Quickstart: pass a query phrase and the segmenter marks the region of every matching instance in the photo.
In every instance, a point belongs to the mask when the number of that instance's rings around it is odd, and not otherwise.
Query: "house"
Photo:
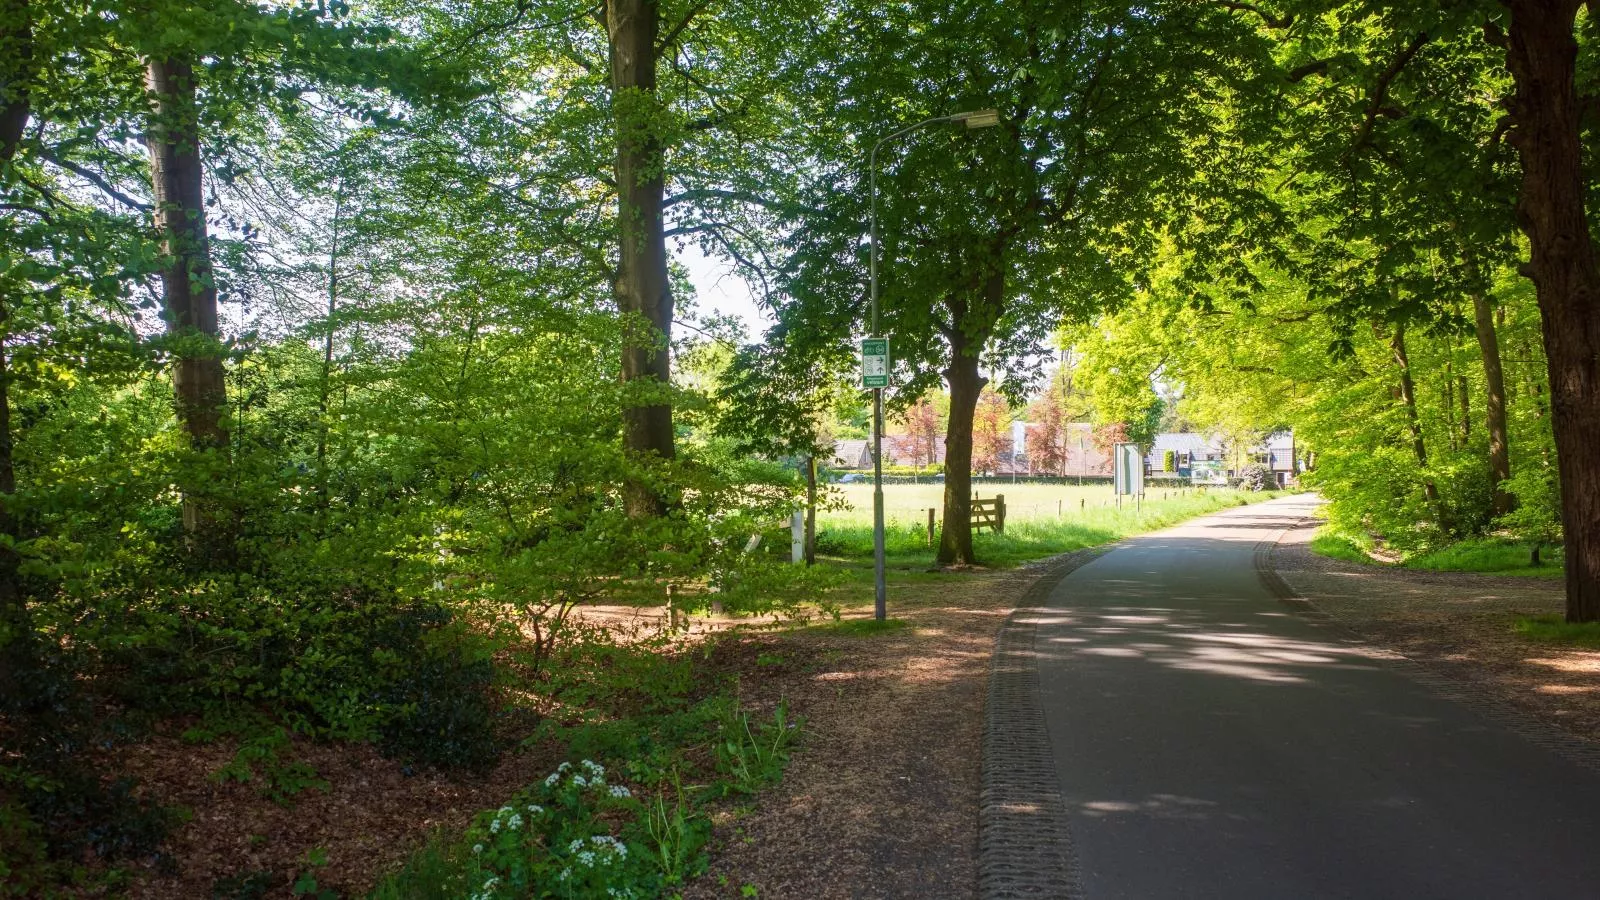
[[[870,441],[863,439],[848,439],[835,441],[833,457],[830,463],[832,468],[843,469],[870,469],[873,465]]]
[[[1146,457],[1147,471],[1153,474],[1169,473],[1179,477],[1192,478],[1209,481],[1220,475],[1227,459],[1223,440],[1218,435],[1193,432],[1157,434]],[[1171,452],[1171,468],[1167,469]]]
[[[1237,452],[1219,435],[1189,432],[1157,434],[1146,457],[1147,470],[1154,475],[1167,472],[1202,483],[1220,483],[1233,476],[1246,464],[1256,463],[1267,467],[1280,486],[1294,479],[1304,467],[1294,464],[1298,453],[1292,430],[1275,433],[1242,452]],[[1169,450],[1172,455],[1172,470],[1167,469]]]

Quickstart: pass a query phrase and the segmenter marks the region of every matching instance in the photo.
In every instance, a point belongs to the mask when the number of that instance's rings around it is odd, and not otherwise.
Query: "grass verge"
[[[1391,564],[1375,558],[1372,554],[1374,544],[1370,536],[1351,533],[1325,524],[1312,539],[1309,546],[1312,552],[1322,556],[1368,565],[1397,567],[1416,570],[1477,573],[1545,578],[1560,578],[1564,573],[1561,548],[1545,546],[1541,548],[1541,565],[1532,565],[1532,544],[1493,537],[1470,538],[1435,550],[1413,554]]]
[[[1517,634],[1540,643],[1560,644],[1591,649],[1600,649],[1600,622],[1568,623],[1557,615],[1519,617],[1512,628]]]
[[[1532,547],[1529,543],[1487,537],[1470,539],[1406,560],[1406,567],[1438,571],[1462,571],[1549,578],[1561,577],[1564,573],[1561,548],[1541,547],[1541,566],[1531,565]]]

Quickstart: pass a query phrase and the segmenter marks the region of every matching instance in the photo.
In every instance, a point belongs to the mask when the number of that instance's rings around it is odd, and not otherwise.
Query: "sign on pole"
[[[887,388],[889,384],[889,340],[885,338],[864,338],[861,342],[861,369],[862,387],[867,388]]]
[[[1142,495],[1144,491],[1143,479],[1144,473],[1144,461],[1138,445],[1130,443],[1117,443],[1113,447],[1114,477],[1114,493],[1119,496],[1124,495]]]

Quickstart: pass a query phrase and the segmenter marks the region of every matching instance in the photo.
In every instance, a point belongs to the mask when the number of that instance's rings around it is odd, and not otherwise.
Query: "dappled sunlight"
[[[1220,804],[1215,801],[1164,793],[1150,795],[1141,801],[1111,800],[1097,800],[1084,802],[1077,805],[1082,815],[1092,818],[1104,818],[1132,814],[1163,819],[1200,820],[1212,817],[1218,813]],[[1232,814],[1224,814],[1230,818],[1238,818]]]
[[[1592,653],[1577,651],[1570,655],[1558,658],[1529,658],[1523,661],[1531,665],[1543,667],[1565,673],[1582,674],[1600,674],[1600,653]]]
[[[1196,612],[1180,612],[1169,608],[1138,610],[1118,606],[1104,611],[1081,609],[1039,611],[1028,615],[1041,626],[1038,652],[1077,662],[1090,661],[1150,664],[1174,669],[1247,680],[1263,684],[1303,684],[1311,682],[1317,670],[1371,668],[1387,655],[1382,651],[1358,644],[1284,637],[1256,630],[1247,622],[1214,621]]]

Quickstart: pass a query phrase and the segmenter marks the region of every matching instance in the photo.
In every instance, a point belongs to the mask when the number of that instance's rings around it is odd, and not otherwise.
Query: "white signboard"
[[[1116,495],[1142,495],[1144,491],[1144,461],[1138,445],[1130,443],[1117,443],[1113,449],[1114,477],[1114,491]]]

